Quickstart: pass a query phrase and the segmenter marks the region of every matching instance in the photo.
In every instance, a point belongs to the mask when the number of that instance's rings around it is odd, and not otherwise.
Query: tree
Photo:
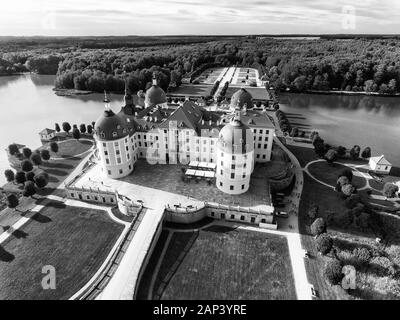
[[[13,182],[15,180],[15,176],[14,171],[13,171],[9,169],[8,169],[4,171],[4,174],[6,178],[7,182]]]
[[[359,158],[360,154],[360,146],[356,145],[350,150],[350,156],[353,160],[357,160]]]
[[[354,262],[358,265],[357,266],[367,266],[372,257],[371,253],[367,248],[363,247],[357,247],[359,248],[355,248],[352,253],[356,261]]]
[[[42,164],[42,159],[40,153],[36,152],[34,153],[33,153],[31,157],[31,161],[32,161],[34,165],[39,166]]]
[[[36,195],[36,188],[34,182],[30,181],[26,181],[24,185],[23,196],[26,197],[32,197],[35,193]]]
[[[40,155],[43,160],[48,161],[50,158],[50,153],[47,149],[43,149],[40,151]]]
[[[315,236],[317,236],[321,234],[326,232],[326,224],[323,218],[317,218],[312,224],[310,228],[311,228],[311,233]]]
[[[15,179],[16,183],[20,184],[24,184],[26,180],[26,177],[24,172],[22,171],[18,171],[15,176]]]
[[[355,187],[352,184],[348,183],[341,187],[341,190],[343,194],[347,197],[351,196],[355,191]]]
[[[339,179],[342,175],[343,176],[347,177],[348,181],[351,182],[352,182],[353,177],[353,173],[351,169],[350,168],[346,168],[341,171],[341,172],[338,176]]]
[[[309,218],[314,219],[317,217],[318,213],[318,209],[319,209],[317,205],[316,204],[312,204],[309,209],[308,214]]]
[[[43,173],[39,174],[34,177],[34,181],[37,187],[40,188],[44,188],[48,183],[48,175]]]
[[[71,129],[71,125],[67,122],[63,122],[62,125],[63,130],[68,134]]]
[[[34,179],[35,173],[33,171],[29,171],[31,172],[27,172],[25,175],[26,179],[26,181],[34,181]]]
[[[93,128],[90,124],[89,126],[88,124],[87,129],[88,134],[92,134],[93,132]]]
[[[55,123],[55,130],[58,134],[61,130],[61,129],[58,123]]]
[[[82,134],[86,133],[86,131],[87,129],[85,124],[81,124],[80,127],[80,131]]]
[[[31,161],[29,160],[23,160],[21,164],[21,168],[24,172],[28,172],[33,170],[33,165]]]
[[[399,187],[396,185],[388,182],[384,184],[383,193],[387,198],[391,198],[395,197],[396,193],[397,192],[399,191]]]
[[[371,149],[370,147],[366,147],[366,149],[365,147],[361,154],[362,158],[367,159],[371,157]]]
[[[8,208],[14,209],[19,205],[19,201],[16,195],[15,194],[11,194],[7,196],[7,204]]]
[[[23,156],[27,159],[29,159],[32,154],[32,152],[30,148],[26,147],[25,146],[22,150],[22,152]]]
[[[337,160],[337,151],[334,149],[329,149],[327,153],[325,154],[325,158],[328,163],[331,164],[335,161]]]
[[[340,283],[344,275],[342,272],[342,266],[339,260],[335,259],[328,261],[324,269],[324,275],[332,285],[336,285]]]
[[[346,154],[346,148],[343,146],[338,146],[336,149],[338,157],[344,157]]]
[[[81,136],[80,133],[80,131],[76,128],[74,128],[72,134],[74,139],[75,138],[77,140],[79,140]]]
[[[388,93],[393,94],[397,92],[397,84],[396,79],[391,79],[388,84]]]
[[[320,157],[322,157],[325,155],[326,151],[324,143],[324,140],[319,137],[319,135],[315,135],[314,138],[313,143],[316,154]]]
[[[58,143],[54,141],[50,143],[50,149],[52,152],[57,153],[59,149]]]
[[[17,155],[19,152],[18,146],[14,143],[12,145],[11,143],[8,147],[8,150],[10,155]]]
[[[317,249],[320,253],[324,255],[329,253],[331,250],[333,246],[333,241],[331,237],[328,234],[324,233],[325,234],[320,234],[316,239],[316,245]]]

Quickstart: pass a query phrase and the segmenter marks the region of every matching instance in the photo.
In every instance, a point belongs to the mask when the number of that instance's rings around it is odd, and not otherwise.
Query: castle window
[[[117,163],[120,164],[121,162],[121,158],[118,157],[117,159]]]
[[[114,145],[118,147],[118,142],[115,142]]]
[[[242,215],[240,218],[241,221],[244,221],[245,219],[246,218]]]
[[[116,155],[119,155],[120,154],[120,150],[116,150]]]
[[[106,143],[103,143],[103,147],[106,147]]]
[[[112,135],[114,138],[117,137],[117,132],[112,132]]]
[[[106,158],[106,164],[109,164],[110,162],[108,158]]]
[[[104,151],[104,155],[108,155],[108,151]]]
[[[127,145],[126,147],[126,151],[130,150],[129,149]]]
[[[111,175],[111,170],[108,170],[108,174]]]
[[[243,191],[245,187],[245,186],[244,183],[241,187]]]
[[[261,148],[261,144],[258,144],[258,148]]]
[[[121,169],[119,169],[119,173],[122,174],[123,172],[123,170]]]
[[[232,184],[230,187],[230,190],[234,190],[234,186]]]
[[[100,133],[101,138],[105,138],[105,133],[103,132]],[[105,146],[105,143],[103,143],[103,146]]]
[[[235,178],[235,174],[233,173],[231,173],[231,179],[234,179]]]
[[[235,169],[235,164],[232,164],[231,167],[231,169]]]
[[[261,130],[260,128],[259,133],[262,134],[263,132],[262,128]]]
[[[267,144],[264,144],[264,149],[267,149]]]
[[[223,185],[223,183],[221,181],[220,184],[221,188]]]
[[[263,158],[264,159],[266,159],[266,155],[264,153]]]

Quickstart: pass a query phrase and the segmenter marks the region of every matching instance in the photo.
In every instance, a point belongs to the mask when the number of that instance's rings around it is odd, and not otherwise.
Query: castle
[[[153,85],[145,92],[145,107],[136,106],[133,102],[133,98],[126,85],[124,100],[124,105],[118,113],[114,113],[110,107],[110,102],[105,93],[105,109],[103,113],[95,123],[95,136],[103,173],[110,178],[116,179],[124,177],[131,173],[136,162],[140,159],[144,159],[153,164],[174,164],[178,163],[187,164],[194,161],[216,164],[215,179],[216,186],[222,191],[228,194],[241,194],[248,190],[252,171],[256,162],[266,162],[270,160],[274,133],[274,126],[266,114],[259,110],[255,110],[251,94],[244,88],[239,89],[232,97],[229,110],[212,111],[187,99],[178,106],[167,103],[166,93],[157,85],[157,79],[153,76]]]

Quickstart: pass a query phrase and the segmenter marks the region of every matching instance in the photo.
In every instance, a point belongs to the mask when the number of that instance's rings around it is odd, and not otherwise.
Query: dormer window
[[[122,128],[121,127],[120,125],[117,125],[117,128],[118,130]]]
[[[105,138],[105,133],[102,131],[100,134],[101,138]]]
[[[115,138],[117,137],[117,132],[113,131],[115,132],[112,132],[112,137]]]

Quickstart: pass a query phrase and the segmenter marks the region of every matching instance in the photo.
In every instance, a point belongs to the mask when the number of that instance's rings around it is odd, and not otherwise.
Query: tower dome
[[[116,115],[110,108],[110,102],[107,96],[106,91],[104,97],[105,109],[103,114],[99,117],[95,123],[94,129],[96,134],[96,139],[102,141],[108,141],[117,140],[125,137],[129,134],[125,119],[123,119],[120,115]]]
[[[247,108],[252,108],[253,106],[253,100],[252,96],[245,88],[241,88],[241,89],[237,91],[232,95],[230,105],[232,109],[238,108],[236,107],[242,108],[246,105]]]
[[[163,104],[167,102],[166,95],[163,89],[159,87],[155,75],[153,75],[153,83],[151,87],[146,91],[145,98],[145,102],[146,106],[151,106]]]
[[[222,128],[219,134],[218,143],[218,147],[224,152],[234,154],[244,154],[250,152],[254,150],[254,140],[252,130],[240,120],[240,116],[236,115],[231,121]]]

